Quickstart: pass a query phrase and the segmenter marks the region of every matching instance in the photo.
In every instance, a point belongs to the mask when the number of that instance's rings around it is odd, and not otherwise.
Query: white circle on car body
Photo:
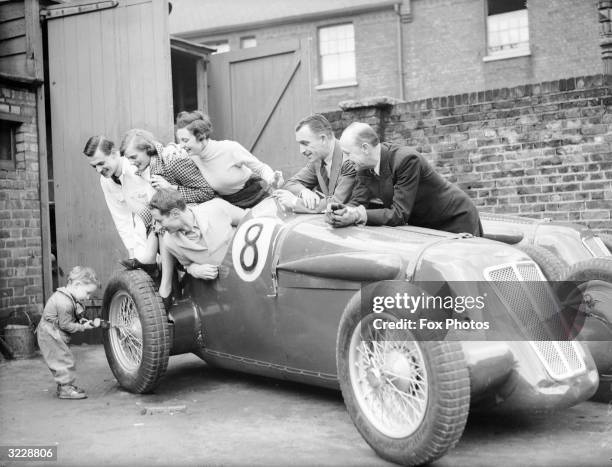
[[[279,219],[266,217],[250,219],[241,225],[235,235],[232,247],[232,259],[234,268],[239,277],[246,282],[251,282],[257,279],[260,275],[266,263],[276,226],[282,222]]]

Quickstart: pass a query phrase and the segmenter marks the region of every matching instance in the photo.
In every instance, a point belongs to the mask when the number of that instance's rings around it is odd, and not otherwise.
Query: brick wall
[[[582,223],[597,231],[612,232],[612,77],[597,75],[422,100],[392,105],[365,106],[358,102],[345,103],[346,111],[336,111],[327,114],[338,134],[352,121],[363,121],[374,126],[384,141],[392,141],[411,146],[427,155],[438,171],[467,191],[482,211],[551,218],[555,220]]]
[[[530,48],[531,56],[485,62],[486,50],[486,0],[410,0],[413,20],[404,27],[405,70],[406,97],[411,100],[456,93],[515,86],[527,83],[535,83],[582,75],[592,75],[603,72],[600,54],[597,0],[533,0],[528,2]]]
[[[0,111],[18,114],[30,118],[27,122],[20,124],[16,134],[16,169],[0,169],[0,324],[13,310],[22,310],[32,312],[38,311],[43,301],[42,278],[41,237],[38,147],[36,107],[36,93],[25,89],[12,88],[2,84],[0,88]]]

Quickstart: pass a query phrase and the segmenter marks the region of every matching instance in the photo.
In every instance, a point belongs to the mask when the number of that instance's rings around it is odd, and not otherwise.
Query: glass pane
[[[339,66],[340,70],[339,71],[340,78],[345,79],[355,78],[355,65],[354,54],[350,53],[340,55],[338,58]]]
[[[495,15],[525,9],[527,8],[527,4],[526,0],[487,0],[488,15]]]
[[[523,45],[528,45],[529,38],[528,31],[528,20],[527,9],[514,11],[487,17],[488,35],[487,39],[489,51],[495,51],[516,48]]]
[[[1,121],[0,124],[0,160],[5,161],[12,161],[14,152],[14,139],[13,135],[14,131],[14,126],[11,122]]]
[[[241,38],[241,48],[246,49],[244,48],[249,48],[256,47],[257,43],[255,37],[244,37],[246,38]]]

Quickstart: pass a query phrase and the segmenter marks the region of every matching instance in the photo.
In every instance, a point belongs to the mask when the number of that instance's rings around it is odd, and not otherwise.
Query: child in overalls
[[[37,339],[42,355],[54,378],[57,383],[57,396],[61,399],[83,399],[87,397],[85,392],[74,385],[76,374],[75,359],[69,348],[70,334],[95,328],[93,323],[80,315],[85,311],[80,302],[89,298],[92,293],[100,286],[94,270],[88,267],[75,266],[69,274],[67,286],[58,288],[46,303],[37,331]]]

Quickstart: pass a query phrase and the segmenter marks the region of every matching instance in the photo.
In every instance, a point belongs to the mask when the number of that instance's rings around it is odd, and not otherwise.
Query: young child
[[[71,270],[66,287],[58,288],[46,303],[37,331],[37,339],[42,355],[54,378],[57,383],[57,396],[61,399],[83,399],[87,397],[86,392],[73,385],[76,375],[75,359],[68,346],[70,339],[70,334],[95,328],[94,323],[81,316],[85,309],[80,302],[89,298],[92,293],[100,286],[93,268],[77,266]]]

